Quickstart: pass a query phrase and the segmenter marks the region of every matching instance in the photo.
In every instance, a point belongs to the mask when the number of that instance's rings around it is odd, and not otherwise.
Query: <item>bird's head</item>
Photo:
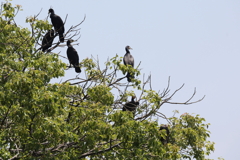
[[[51,8],[50,8],[48,13],[54,13],[54,10]]]
[[[137,98],[136,97],[134,94],[132,97],[132,101],[133,101]]]
[[[70,38],[67,42],[67,45],[69,45],[73,42],[75,41],[71,39]]]
[[[128,50],[133,49],[129,46],[126,46],[125,49]]]
[[[164,130],[162,129],[168,130],[168,125],[164,124],[166,125],[162,125],[160,126],[160,130]]]

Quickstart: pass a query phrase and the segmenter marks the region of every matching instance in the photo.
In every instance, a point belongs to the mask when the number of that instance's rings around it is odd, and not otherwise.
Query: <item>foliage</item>
[[[42,37],[51,27],[49,22],[37,19],[37,16],[27,18],[26,22],[30,24],[31,30],[18,26],[14,20],[17,12],[21,9],[20,5],[13,7],[11,3],[6,2],[2,4],[0,19],[0,72],[1,76],[0,85],[0,158],[7,159],[103,159],[203,159],[214,150],[214,143],[207,141],[210,133],[207,129],[209,124],[205,124],[203,118],[187,114],[169,119],[159,110],[164,103],[172,103],[171,99],[182,87],[169,96],[169,91],[168,87],[160,94],[150,88],[146,89],[146,85],[151,83],[151,77],[142,82],[136,78],[131,84],[121,83],[127,77],[118,78],[117,75],[122,73],[131,72],[137,76],[141,74],[138,68],[123,65],[121,58],[117,55],[105,63],[105,69],[101,70],[98,60],[91,58],[83,59],[80,64],[87,74],[85,79],[77,77],[61,83],[50,83],[51,79],[64,76],[66,64],[61,61],[58,54],[51,52],[45,53],[41,51],[41,43]],[[127,101],[129,96],[135,95],[134,89],[141,93],[137,100],[141,103],[134,113],[121,111],[123,104]],[[169,122],[170,138],[169,143],[165,145],[160,141],[161,137],[167,137],[166,133],[159,130],[160,124],[154,119],[158,117],[163,118]],[[70,33],[74,32],[82,22],[66,32],[65,38]],[[51,49],[52,52],[59,45],[58,41]],[[185,102],[177,104],[191,104],[191,98]]]

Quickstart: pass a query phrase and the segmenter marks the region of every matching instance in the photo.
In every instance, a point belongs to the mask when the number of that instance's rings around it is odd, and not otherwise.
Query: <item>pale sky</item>
[[[186,112],[198,114],[211,124],[209,128],[211,135],[210,141],[215,141],[215,152],[211,154],[209,158],[216,159],[221,156],[227,160],[237,160],[240,156],[238,149],[240,141],[240,116],[238,115],[240,111],[239,97],[240,85],[240,77],[238,73],[240,66],[239,60],[240,46],[240,0],[170,0],[172,1],[162,0],[143,1],[135,0],[128,1],[126,0],[117,1],[103,0],[99,1],[95,0],[90,0],[86,1],[80,0],[76,1],[72,0],[33,0],[29,1],[23,0],[15,0],[11,3],[22,5],[23,11],[18,14],[17,19],[17,23],[24,27],[30,27],[25,22],[25,17],[35,15],[42,9],[39,19],[44,19],[48,16],[48,8],[52,7],[63,20],[68,13],[68,18],[65,27],[66,31],[71,26],[81,22],[86,13],[86,20],[81,27],[81,37],[78,41],[79,45],[74,47],[78,51],[80,59],[93,56],[98,57],[103,65],[106,60],[116,55],[123,56],[125,53],[125,46],[130,45],[133,49],[131,52],[135,59],[135,65],[141,61],[142,74],[140,78],[151,73],[152,77],[152,86],[154,90],[163,90],[167,85],[168,77],[171,76],[171,84],[170,88],[172,92],[185,82],[185,86],[173,100],[174,101],[182,102],[190,97],[195,87],[198,91],[194,100],[199,99],[206,95],[205,99],[199,103],[187,106],[181,105],[163,105],[160,111],[170,118],[173,115],[172,110],[180,110],[180,115]],[[73,68],[67,71],[64,79],[74,78],[76,75]],[[66,52],[67,46],[54,51],[61,51],[61,55],[66,56]]]

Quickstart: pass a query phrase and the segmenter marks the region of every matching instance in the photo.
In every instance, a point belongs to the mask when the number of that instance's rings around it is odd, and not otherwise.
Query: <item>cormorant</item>
[[[123,58],[123,61],[125,65],[132,65],[130,66],[134,67],[134,59],[132,55],[131,55],[129,50],[132,49],[130,46],[127,46],[125,47],[126,53]],[[131,79],[135,78],[134,77],[134,75],[132,75],[128,72],[126,77],[127,77],[128,82],[131,82]]]
[[[132,96],[132,97],[131,101],[127,103],[123,106],[122,111],[135,111],[137,107],[139,104],[139,102],[135,102],[135,100],[133,100],[137,97],[136,96]]]
[[[55,14],[53,9],[51,9],[53,8],[49,9],[50,16],[53,27],[54,25],[55,32],[58,32],[59,36],[59,38],[60,42],[64,42],[64,39],[63,34],[65,30],[64,28],[64,24],[60,16],[59,16]]]
[[[43,38],[42,43],[42,51],[44,52],[49,48],[51,47],[54,39],[54,30],[52,29],[48,31]]]
[[[165,138],[161,137],[161,139],[160,139],[163,144],[167,144],[169,141],[169,130],[167,125],[162,125],[160,128],[160,130],[166,130],[166,134]]]
[[[73,40],[68,40],[67,43],[68,48],[67,51],[67,56],[69,60],[70,65],[71,67],[71,63],[74,67],[75,68],[75,72],[80,73],[81,71],[80,67],[79,66],[79,57],[77,51],[72,47],[71,42],[73,42]]]

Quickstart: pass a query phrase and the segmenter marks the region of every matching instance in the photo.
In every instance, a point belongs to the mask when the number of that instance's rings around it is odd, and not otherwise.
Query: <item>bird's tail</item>
[[[79,64],[75,64],[77,65],[74,65],[75,71],[77,73],[81,73],[81,68],[80,70]]]
[[[130,81],[135,78],[133,74],[132,76],[128,71],[126,78],[127,77],[128,82],[132,82]]]
[[[44,48],[43,46],[42,51],[45,52],[46,50],[45,46]]]
[[[81,73],[81,71],[80,67],[75,67],[75,72],[80,73]]]
[[[59,39],[62,44],[64,42],[64,38],[63,34],[59,34]]]

